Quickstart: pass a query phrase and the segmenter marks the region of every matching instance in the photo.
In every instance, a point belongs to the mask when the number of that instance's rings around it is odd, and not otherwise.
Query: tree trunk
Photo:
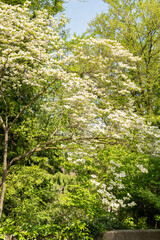
[[[0,201],[0,219],[1,219],[3,208],[4,199],[5,193],[5,184],[7,173],[7,159],[8,143],[8,129],[6,129],[5,132],[5,140],[4,149],[3,164],[2,182],[1,192]]]

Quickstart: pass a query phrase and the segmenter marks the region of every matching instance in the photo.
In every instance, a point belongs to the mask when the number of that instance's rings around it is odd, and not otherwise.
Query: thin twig
[[[4,131],[6,127],[6,126],[1,116],[0,117],[0,121],[2,124]]]

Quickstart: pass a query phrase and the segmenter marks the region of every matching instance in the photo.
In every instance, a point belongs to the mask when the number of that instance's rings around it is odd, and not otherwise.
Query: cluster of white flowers
[[[121,199],[117,199],[117,198],[113,193],[115,192],[115,188],[119,189],[120,190],[124,188],[124,186],[122,183],[122,177],[123,179],[126,175],[125,172],[121,171],[120,170],[121,165],[118,163],[112,160],[111,160],[109,164],[107,175],[112,175],[112,178],[108,179],[106,184],[104,181],[100,180],[98,174],[92,174],[91,177],[90,181],[95,188],[96,188],[98,193],[100,194],[102,198],[102,202],[104,206],[109,212],[112,211],[117,211],[120,207],[123,208],[127,206],[130,207],[134,206],[136,204],[133,202],[131,202],[131,196],[129,193]],[[115,180],[112,179],[116,178],[115,179]]]
[[[148,170],[147,169],[143,167],[143,165],[138,164],[137,167],[142,173],[148,173]]]
[[[0,62],[0,66],[1,72],[3,68],[2,83],[6,84],[6,79],[15,90],[15,92],[17,87],[21,87],[23,85],[42,87],[48,82],[48,78],[51,77],[53,78],[59,74],[59,61],[56,67],[54,63],[54,70],[53,67],[53,52],[57,54],[63,55],[62,43],[58,28],[58,25],[61,20],[55,20],[52,18],[50,18],[53,28],[50,27],[47,17],[47,11],[37,11],[37,17],[31,19],[31,13],[25,4],[22,8],[18,6],[13,6],[2,3],[0,3],[0,25],[1,33],[0,38],[1,44],[0,48],[1,52]],[[19,85],[19,78],[21,83]],[[64,23],[66,21],[63,19]],[[51,52],[52,54],[48,53]]]

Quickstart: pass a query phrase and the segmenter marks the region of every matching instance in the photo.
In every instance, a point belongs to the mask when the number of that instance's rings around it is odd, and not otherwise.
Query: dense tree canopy
[[[137,65],[140,66],[141,59],[133,55],[115,40],[109,39],[88,37],[84,38],[76,37],[67,42],[61,36],[61,31],[66,21],[63,17],[58,20],[48,16],[47,10],[35,10],[35,18],[26,1],[23,6],[0,3],[0,75],[0,138],[2,143],[0,147],[1,159],[1,189],[0,206],[2,225],[0,229],[2,233],[1,238],[6,234],[12,234],[20,239],[37,239],[48,236],[57,239],[92,239],[106,229],[113,229],[118,223],[120,228],[123,224],[118,222],[117,213],[124,209],[126,211],[136,205],[130,192],[131,185],[135,186],[138,182],[137,177],[147,176],[149,159],[159,158],[159,129],[146,121],[137,111],[133,92],[137,94],[142,91],[135,80]],[[127,185],[128,179],[127,172],[131,172],[129,161],[131,158],[137,166],[132,172],[132,180]],[[157,210],[158,201],[156,198],[153,204]],[[150,174],[154,172],[154,166]],[[159,175],[155,173],[155,179]]]
[[[37,0],[33,0],[31,1],[30,2],[29,7],[31,11],[35,14],[35,10],[39,10],[46,9],[49,15],[54,15],[58,12],[62,11],[63,9],[63,5],[64,1],[62,0],[50,0],[52,1],[44,0],[41,1]],[[22,5],[26,2],[28,1],[24,0],[2,0],[2,2],[3,2],[10,5]]]
[[[152,121],[159,124],[159,111],[160,107],[159,98],[160,91],[159,90],[159,71],[160,37],[160,4],[158,0],[148,0],[134,1],[130,0],[110,1],[104,0],[107,4],[109,8],[108,13],[103,13],[97,16],[89,25],[90,26],[89,31],[92,35],[97,37],[118,40],[122,45],[136,56],[141,57],[141,62],[138,62],[136,68],[137,71],[132,76],[132,78],[137,85],[141,88],[140,92],[134,91],[132,93],[135,99],[137,106],[137,111],[142,115],[147,115],[150,119]]]

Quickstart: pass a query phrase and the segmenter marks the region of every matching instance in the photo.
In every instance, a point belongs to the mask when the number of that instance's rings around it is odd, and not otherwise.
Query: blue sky
[[[67,2],[65,3],[64,4],[65,12],[66,17],[70,19],[70,24],[67,24],[67,28],[70,28],[71,37],[75,31],[77,35],[81,35],[87,28],[87,24],[95,17],[98,12],[99,15],[102,11],[105,12],[107,11],[107,5],[101,0],[64,0]]]

